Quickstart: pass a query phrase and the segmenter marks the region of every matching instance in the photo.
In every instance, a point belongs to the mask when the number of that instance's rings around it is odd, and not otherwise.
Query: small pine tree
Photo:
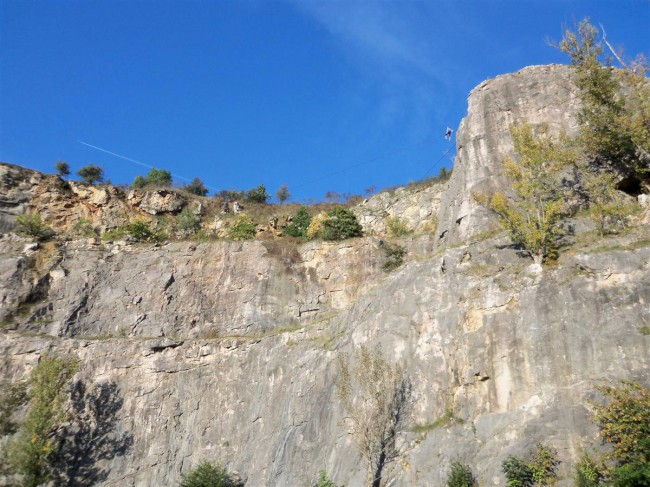
[[[254,238],[256,234],[256,226],[251,217],[245,214],[246,213],[242,213],[237,216],[233,225],[229,229],[229,235],[231,239],[238,240],[246,240]]]
[[[31,214],[27,214],[16,216],[16,227],[19,234],[30,237],[37,241],[46,239],[53,234],[51,228],[45,223],[40,214],[36,213]]]
[[[92,185],[96,183],[101,183],[103,180],[103,169],[91,163],[90,164],[81,168],[77,173],[78,176],[82,178],[82,182],[89,185]]]
[[[64,176],[68,176],[70,173],[70,168],[68,163],[64,161],[57,161],[56,166],[57,174],[58,174],[63,177]]]

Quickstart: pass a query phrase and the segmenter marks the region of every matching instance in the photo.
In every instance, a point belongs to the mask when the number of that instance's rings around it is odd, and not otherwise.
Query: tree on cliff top
[[[82,167],[77,173],[78,176],[82,178],[82,182],[86,184],[92,185],[96,182],[103,182],[103,169],[91,163],[86,166]]]
[[[562,41],[556,46],[568,55],[575,70],[582,103],[578,115],[581,128],[580,139],[588,155],[598,163],[608,163],[613,164],[641,179],[646,179],[650,168],[650,84],[646,76],[648,70],[646,61],[642,56],[631,62],[624,61],[622,54],[613,49],[606,39],[604,31],[601,37],[597,28],[590,24],[589,19],[584,19],[577,27],[577,32],[566,29]],[[610,49],[615,58],[619,61],[621,69],[612,69],[611,59],[602,60],[604,52],[603,43]]]
[[[511,126],[510,131],[518,157],[514,158],[509,156],[505,157],[506,174],[512,182],[515,198],[510,200],[502,191],[491,195],[479,194],[473,195],[478,202],[485,205],[497,215],[503,228],[508,231],[513,242],[527,250],[535,262],[541,264],[549,255],[555,247],[559,234],[558,224],[566,211],[566,207],[558,177],[560,169],[568,164],[575,164],[575,155],[566,136],[561,135],[559,141],[554,140],[549,136],[546,125],[538,127],[535,134],[531,125]]]

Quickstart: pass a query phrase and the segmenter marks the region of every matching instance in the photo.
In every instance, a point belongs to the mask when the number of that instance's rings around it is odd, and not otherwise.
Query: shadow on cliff
[[[72,405],[72,419],[66,427],[63,435],[64,439],[56,459],[57,485],[72,487],[94,485],[106,479],[109,473],[106,463],[114,458],[128,453],[133,443],[133,436],[129,433],[120,433],[117,429],[117,414],[123,404],[117,385],[113,382],[98,383],[89,390],[83,382],[79,381],[74,384],[71,397]]]

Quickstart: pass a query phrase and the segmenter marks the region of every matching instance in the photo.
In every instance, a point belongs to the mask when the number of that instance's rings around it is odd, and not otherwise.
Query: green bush
[[[452,463],[450,472],[446,482],[446,487],[478,487],[478,483],[473,474],[469,466],[457,461]]]
[[[39,213],[35,213],[31,214],[27,214],[16,216],[16,223],[17,233],[26,236],[30,237],[36,240],[42,240],[48,237],[53,233],[49,226],[46,225]]]
[[[76,360],[69,358],[61,358],[44,355],[37,366],[31,372],[28,391],[29,403],[29,410],[15,438],[8,445],[8,463],[13,472],[22,475],[22,486],[27,487],[36,487],[51,479],[53,472],[53,462],[60,445],[55,436],[55,432],[66,419],[63,406],[68,396],[68,385],[77,368]]]
[[[534,485],[533,472],[529,465],[524,462],[523,460],[514,456],[510,455],[502,462],[502,470],[505,475],[507,480],[506,485],[508,487],[531,487]]]
[[[265,204],[269,200],[271,196],[267,192],[265,186],[262,184],[255,188],[251,189],[247,191],[245,195],[245,199],[247,202]]]
[[[335,483],[330,480],[325,471],[320,471],[318,474],[318,478],[316,483],[316,487],[337,487]]]
[[[289,236],[307,238],[307,231],[312,220],[312,218],[309,214],[308,210],[305,206],[301,206],[298,210],[296,214],[292,218],[292,223],[287,226],[283,231],[283,234]]]
[[[383,248],[387,258],[382,267],[383,271],[389,272],[396,269],[403,264],[404,257],[406,254],[406,249],[402,246],[398,245],[392,246],[385,244]]]
[[[353,212],[343,206],[339,206],[332,209],[322,223],[321,235],[324,240],[337,241],[355,237],[359,237],[363,235],[362,228]]]
[[[231,239],[238,240],[246,240],[254,238],[256,234],[256,226],[252,219],[244,213],[242,213],[237,216],[233,225],[229,229],[229,235]]]
[[[597,487],[603,479],[602,469],[586,454],[583,455],[575,467],[575,475],[574,479],[576,487]]]
[[[159,231],[151,227],[150,223],[144,220],[134,220],[134,221],[124,226],[124,231],[139,242],[149,242],[151,243],[164,241],[166,237],[163,232]]]
[[[78,176],[82,178],[82,182],[89,185],[92,185],[97,182],[100,183],[103,181],[103,170],[102,168],[91,163],[88,165],[81,168],[77,173]]]
[[[186,476],[184,474],[179,487],[239,487],[241,484],[236,481],[225,469],[217,465],[204,461],[190,471]]]
[[[245,194],[243,191],[233,190],[222,190],[215,194],[215,198],[216,197],[225,201],[230,202],[239,200],[243,200],[245,198]]]

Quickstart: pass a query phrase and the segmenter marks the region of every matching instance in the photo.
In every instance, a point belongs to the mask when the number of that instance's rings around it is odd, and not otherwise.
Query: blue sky
[[[363,194],[366,188],[404,184],[438,172],[442,163],[451,168],[454,145],[442,138],[446,125],[456,129],[466,110],[468,92],[483,80],[530,65],[568,62],[563,54],[548,45],[548,39],[560,40],[563,28],[586,16],[605,26],[609,40],[632,54],[650,52],[650,1],[491,0],[367,1],[344,0],[98,1],[89,0],[63,1],[0,0],[0,160],[52,173],[57,160],[66,160],[74,171],[91,162],[101,166],[113,183],[129,183],[149,170],[133,161],[170,170],[180,184],[198,175],[212,190],[253,187],[263,183],[272,194],[283,184],[287,184],[294,200],[321,199],[326,191]],[[78,141],[127,157],[130,161],[83,144]]]

